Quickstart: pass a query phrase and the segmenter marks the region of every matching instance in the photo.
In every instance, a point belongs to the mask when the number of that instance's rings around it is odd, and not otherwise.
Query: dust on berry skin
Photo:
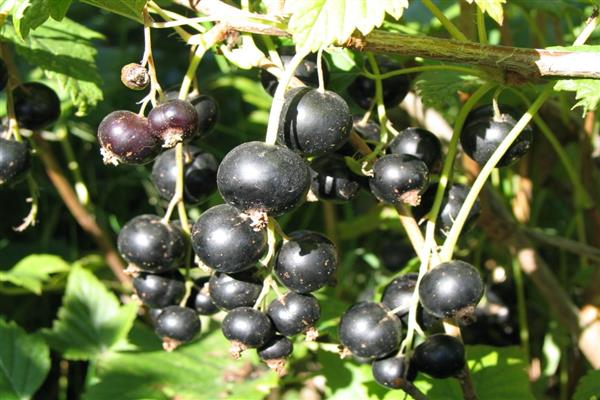
[[[198,121],[198,114],[192,104],[186,101],[175,99],[159,105],[151,110],[148,115],[148,122],[149,132],[163,142],[162,146],[166,148],[170,148],[181,142],[192,138],[197,133]]]

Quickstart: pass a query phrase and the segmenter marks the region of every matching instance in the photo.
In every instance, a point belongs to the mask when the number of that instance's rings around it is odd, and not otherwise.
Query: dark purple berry
[[[423,372],[435,378],[442,379],[450,377],[455,375],[461,371],[465,364],[465,349],[463,343],[457,338],[444,334],[436,334],[429,337],[422,343],[416,347],[412,357],[411,362],[418,371]]]
[[[408,313],[409,311],[412,298],[417,282],[418,274],[414,273],[411,273],[403,275],[396,278],[389,283],[384,290],[381,302],[391,310],[396,310],[396,316],[401,317]]]
[[[382,94],[385,107],[390,108],[398,106],[406,96],[409,90],[410,84],[410,80],[407,75],[398,75],[382,81],[383,92]],[[359,76],[348,86],[348,92],[351,98],[362,108],[366,110],[370,109],[374,102],[375,94],[375,81],[363,76]],[[379,64],[381,74],[396,69],[402,69],[402,66],[394,64],[389,61],[384,61]]]
[[[314,159],[310,166],[311,170],[311,192],[317,199],[324,200],[342,202],[351,200],[356,194],[360,188],[360,184],[358,183],[359,177],[353,174],[348,168],[343,158],[334,154]]]
[[[252,270],[234,274],[216,273],[210,278],[209,285],[209,291],[210,297],[216,306],[225,310],[231,310],[240,307],[253,307],[259,296],[262,288],[262,280],[255,275],[256,270]]]
[[[17,183],[25,177],[31,168],[31,153],[27,144],[27,142],[21,142],[0,138],[0,186]]]
[[[372,373],[376,382],[385,387],[393,389],[400,389],[404,387],[407,382],[413,381],[416,377],[417,371],[412,367],[404,356],[394,356],[385,359],[377,360],[372,363]]]
[[[274,334],[273,328],[271,322],[267,316],[263,313],[250,307],[240,307],[229,312],[224,319],[222,323],[222,331],[225,337],[239,346],[238,351],[248,348],[259,348],[265,345],[271,338]]]
[[[398,350],[401,337],[401,325],[400,321],[396,315],[392,314],[388,308],[382,304],[369,302],[361,302],[354,305],[344,313],[341,319],[339,327],[339,335],[341,343],[354,355],[374,359],[382,358]]]
[[[201,137],[210,133],[216,125],[219,115],[219,109],[218,104],[213,97],[206,95],[198,95],[189,100],[196,110],[198,116],[197,131],[197,136]]]
[[[164,308],[157,318],[156,323],[155,330],[158,336],[164,339],[168,339],[180,342],[187,342],[193,339],[200,331],[201,327],[201,323],[196,312],[189,308],[174,305]]]
[[[144,214],[136,217],[129,221],[121,230],[118,236],[118,249],[123,257],[138,268],[144,271],[158,273],[167,271],[177,267],[181,264],[185,255],[185,239],[182,230],[174,224],[164,224],[159,216]]]
[[[178,143],[192,138],[197,133],[198,123],[198,114],[195,108],[190,102],[176,99],[168,101],[159,105],[151,110],[148,115],[148,124],[150,133],[159,139],[162,143],[163,147],[173,147]]]
[[[411,205],[419,205],[421,196],[427,185],[429,177],[427,165],[422,161],[410,155],[405,155],[390,154],[382,157],[377,160],[373,167],[373,176],[369,181],[371,190],[377,199],[384,202],[396,205],[404,203]]]
[[[318,87],[319,83],[318,76],[318,70],[316,54],[311,54],[305,58],[295,71],[294,76],[304,83],[306,85],[312,87]],[[260,75],[261,84],[267,93],[273,96],[278,85],[278,81],[276,77],[262,68]],[[293,47],[283,48],[279,50],[281,60],[283,64],[284,68],[286,68],[290,62],[295,52]],[[329,70],[325,58],[322,61],[322,69],[325,87],[329,79]]]
[[[333,243],[326,237],[316,232],[308,231],[297,231],[290,234],[288,239],[281,246],[277,254],[274,270],[279,280],[288,288],[299,293],[308,293],[316,290],[328,284],[336,270],[338,261],[337,252]]]
[[[203,277],[194,281],[194,285],[187,303],[186,306],[195,309],[199,315],[212,315],[218,312],[219,309],[211,298],[209,291],[209,277]]]
[[[475,267],[461,260],[454,260],[442,263],[433,268],[424,275],[419,285],[419,297],[421,305],[429,312],[438,318],[455,318],[467,322],[471,320],[477,305],[483,296],[484,288],[483,282],[480,274]]]
[[[320,317],[320,307],[318,301],[311,295],[303,295],[292,292],[288,292],[283,296],[272,301],[268,308],[268,314],[276,330],[282,334],[288,336],[306,332],[309,329],[313,327]]]
[[[287,358],[293,351],[293,344],[290,339],[284,336],[278,335],[274,335],[265,345],[258,349],[258,353],[259,357],[263,360],[274,360]]]
[[[260,259],[267,247],[267,235],[265,229],[256,230],[251,224],[251,219],[232,206],[224,204],[215,206],[204,212],[192,227],[191,238],[193,249],[200,260],[209,267],[218,271],[235,273],[250,268]]]
[[[217,175],[217,183],[219,191],[226,202],[250,214],[261,213],[266,213],[272,216],[277,216],[291,210],[301,204],[305,199],[310,186],[310,174],[309,167],[300,156],[283,146],[271,145],[261,142],[248,142],[236,147],[228,153],[220,164]]]
[[[436,169],[441,163],[441,143],[437,137],[429,131],[421,128],[407,128],[399,132],[399,134],[390,143],[388,147],[388,152],[394,154],[407,154],[419,159],[426,164],[430,172]]]
[[[101,152],[105,164],[109,164],[118,165],[119,163],[134,164],[144,164],[154,159],[161,149],[161,146],[158,140],[150,134],[146,118],[129,111],[114,111],[109,114],[103,119],[98,127],[98,139],[101,146]]]
[[[147,309],[148,315],[153,326],[155,327],[159,316],[163,310],[164,309],[151,308],[149,308]]]
[[[185,285],[183,277],[179,272],[175,272],[167,273],[162,275],[145,273],[141,273],[133,279],[133,285],[137,295],[144,305],[153,308],[163,308],[172,305],[178,304],[183,298],[185,294]]]
[[[32,130],[38,130],[47,127],[57,121],[61,114],[60,101],[55,91],[49,87],[39,82],[27,82],[18,86],[13,90],[14,108],[15,115],[20,126]]]

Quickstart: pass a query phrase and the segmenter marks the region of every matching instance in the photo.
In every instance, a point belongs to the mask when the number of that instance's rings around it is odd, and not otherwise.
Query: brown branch
[[[119,281],[126,287],[131,286],[131,280],[124,272],[125,265],[113,245],[110,237],[97,223],[94,217],[81,205],[73,188],[61,169],[48,143],[38,134],[34,133],[33,138],[39,148],[39,155],[44,165],[47,175],[71,214],[84,231],[91,236],[96,243],[103,255],[107,264]]]

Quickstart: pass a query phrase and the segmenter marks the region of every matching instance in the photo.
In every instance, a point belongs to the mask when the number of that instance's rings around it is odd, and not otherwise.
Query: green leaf
[[[502,25],[503,21],[503,6],[506,2],[506,0],[466,0],[469,4],[475,2],[482,12],[486,13],[500,25]]]
[[[6,322],[0,318],[0,398],[4,400],[21,399],[27,399],[31,397],[43,382],[50,368],[49,350],[42,338],[37,335],[29,335],[13,322]]]
[[[80,115],[85,114],[89,106],[95,106],[102,98],[102,92],[99,87],[102,81],[96,67],[95,58],[97,52],[92,42],[95,39],[103,39],[102,35],[66,18],[60,22],[50,19],[29,34],[25,40],[20,39],[13,27],[6,23],[0,30],[0,37],[14,43],[17,53],[31,64],[40,67],[48,77],[57,82],[60,94],[70,98]]]
[[[30,31],[41,25],[49,18],[50,14],[49,5],[46,0],[25,0],[20,3],[14,11],[12,20],[17,34],[21,39],[26,37]]]
[[[21,260],[11,269],[7,271],[0,271],[0,281],[9,282],[17,286],[23,287],[31,291],[36,294],[40,295],[42,291],[42,284],[50,278],[50,274],[67,271],[69,270],[69,264],[58,256],[46,254],[36,254],[25,257]]]
[[[241,360],[233,360],[228,353],[229,343],[218,329],[208,334],[203,333],[199,339],[181,347],[170,353],[164,351],[157,336],[143,325],[137,323],[132,330],[129,339],[136,349],[125,352],[111,353],[97,363],[98,374],[96,381],[85,394],[84,400],[101,400],[113,398],[121,400],[160,399],[168,399],[176,397],[181,400],[210,399],[223,398],[245,400],[262,400],[277,383],[276,374],[268,370],[264,364],[258,364],[255,351],[247,351]]]
[[[575,392],[572,399],[575,400],[600,400],[600,370],[589,370],[580,380],[578,384]]]
[[[457,94],[460,91],[468,92],[473,90],[480,86],[482,82],[478,77],[455,71],[428,71],[422,73],[416,78],[415,87],[417,92],[426,106],[435,108],[439,110],[445,110],[453,106],[458,105],[459,100]]]
[[[60,21],[65,17],[68,10],[73,0],[47,0],[49,4],[50,8],[50,16],[54,19]]]
[[[143,24],[143,10],[147,0],[81,0],[85,3],[134,20]]]
[[[62,353],[66,358],[75,360],[88,359],[104,354],[124,344],[127,335],[136,316],[137,306],[133,302],[120,307],[118,299],[90,272],[75,265],[69,275],[66,290],[58,315],[58,319],[54,321],[51,329],[44,329],[45,337],[52,348]]]
[[[358,29],[363,35],[367,35],[373,28],[381,26],[387,13],[396,19],[400,18],[404,10],[408,5],[408,0],[353,0],[307,0],[303,1],[286,1],[286,7],[291,8],[292,14],[288,26],[298,49],[314,51],[332,44],[346,42],[351,36]]]

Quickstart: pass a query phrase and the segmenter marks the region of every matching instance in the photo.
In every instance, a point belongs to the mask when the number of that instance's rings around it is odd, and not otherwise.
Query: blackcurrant
[[[233,206],[223,204],[211,208],[204,212],[192,227],[191,238],[193,248],[199,259],[207,266],[218,271],[235,273],[250,268],[258,261],[267,248],[267,234],[265,229],[258,230],[252,227],[250,219]]]
[[[391,281],[384,290],[381,301],[385,305],[391,310],[396,310],[396,316],[401,317],[409,312],[412,297],[417,283],[418,274],[414,273],[409,273],[400,276]]]
[[[361,302],[354,305],[343,314],[339,326],[339,335],[341,343],[354,355],[374,359],[382,358],[396,351],[400,343],[401,335],[401,323],[397,316],[391,313],[389,309],[384,305],[378,303],[368,302]]]
[[[174,305],[164,308],[157,318],[155,328],[157,335],[165,340],[169,340],[181,343],[190,341],[200,332],[201,326],[200,320],[196,312],[189,308]]]
[[[363,116],[354,115],[353,118],[353,128],[360,138],[367,142],[372,148],[374,143],[379,143],[380,139],[380,127],[378,123],[372,120],[363,121]],[[346,156],[352,156],[358,152],[350,142],[346,142],[336,153]]]
[[[148,115],[148,126],[151,134],[158,138],[162,143],[163,147],[172,147],[182,141],[190,139],[197,133],[198,125],[198,114],[195,108],[190,102],[176,99],[168,101],[159,105],[151,110]]]
[[[14,112],[20,126],[28,129],[35,130],[43,129],[57,121],[61,113],[60,100],[55,91],[49,87],[39,82],[27,82],[16,87],[13,92],[14,104]]]
[[[282,334],[288,336],[306,332],[309,329],[313,327],[320,317],[320,307],[318,301],[311,295],[303,295],[292,292],[288,292],[283,296],[272,301],[268,308],[268,314],[276,330]]]
[[[467,116],[462,126],[465,127],[476,121],[481,120],[489,120],[493,118],[495,113],[494,108],[492,104],[487,104],[472,109]],[[519,111],[511,106],[504,104],[498,104],[498,109],[501,114],[508,114],[516,120],[520,118],[523,113],[519,113]]]
[[[311,54],[305,58],[294,72],[294,76],[308,86],[315,87],[319,85],[316,54]],[[277,90],[278,81],[276,77],[265,70],[261,68],[260,77],[261,83],[264,89],[272,96],[274,95],[276,88]],[[295,52],[293,47],[287,47],[279,49],[280,57],[284,67],[286,69]],[[323,73],[324,83],[326,86],[329,79],[329,70],[326,61],[323,59],[321,64]]]
[[[212,154],[205,152],[198,148],[187,144],[183,149],[184,173],[184,200],[186,203],[195,204],[200,202],[212,193],[216,188],[216,174],[218,167],[218,162]],[[175,149],[169,149],[160,155],[154,163],[152,170],[152,181],[162,198],[169,200],[174,196],[178,173]]]
[[[460,138],[461,144],[466,154],[473,159],[480,165],[484,165],[486,163],[503,140],[517,123],[517,119],[509,113],[502,112],[498,115],[489,115],[489,105],[482,111],[479,110],[471,111],[477,114],[468,121],[463,127]],[[532,129],[528,124],[500,160],[496,167],[502,167],[511,165],[518,161],[530,149],[533,139]]]
[[[144,164],[154,159],[161,149],[160,142],[149,132],[148,125],[146,118],[129,111],[114,111],[109,114],[103,119],[98,127],[98,139],[101,146],[101,152],[105,164],[109,164],[118,165],[119,163],[136,164]]]
[[[174,224],[163,223],[160,217],[153,215],[146,214],[135,217],[123,226],[118,236],[118,250],[124,258],[141,270],[149,272],[163,272],[179,266],[185,255],[185,239],[182,230]]]
[[[334,154],[315,159],[310,165],[311,171],[311,182],[310,191],[318,199],[338,202],[342,202],[350,200],[354,197],[360,188],[359,178],[350,171],[343,158]]]
[[[454,260],[442,263],[433,268],[424,275],[419,285],[419,297],[421,305],[429,312],[439,318],[455,318],[467,322],[471,320],[477,305],[483,296],[484,288],[483,282],[480,274],[475,267],[461,260]]]
[[[286,95],[278,131],[278,142],[304,156],[317,156],[330,153],[341,147],[348,140],[352,127],[352,119],[348,105],[339,95],[331,91],[320,91],[316,89],[303,87],[290,90]]]
[[[265,345],[258,349],[258,353],[259,357],[263,360],[270,360],[283,359],[288,357],[292,353],[293,349],[293,344],[290,339],[284,336],[278,335],[274,335]]]
[[[8,80],[8,72],[6,64],[3,59],[0,59],[0,91],[5,89],[4,88],[6,87]]]
[[[219,191],[226,202],[250,214],[259,213],[266,213],[272,216],[280,215],[300,205],[305,199],[310,186],[310,174],[309,167],[300,156],[283,146],[271,145],[261,142],[247,142],[236,147],[227,154],[220,164],[217,175],[217,183]]]
[[[31,167],[31,153],[27,144],[27,142],[21,142],[0,138],[0,186],[8,184],[13,184],[22,180],[27,174]]]
[[[159,316],[163,310],[164,309],[153,308],[149,308],[147,309],[148,315],[153,326],[155,327]]]
[[[198,116],[197,129],[197,136],[200,137],[204,136],[210,133],[216,125],[219,115],[219,109],[218,104],[214,98],[208,95],[197,95],[189,100],[194,107]]]
[[[418,128],[407,128],[399,132],[399,134],[390,143],[388,147],[388,152],[394,154],[407,154],[416,157],[426,164],[430,172],[436,169],[441,162],[441,142],[435,135],[426,129]]]
[[[429,177],[427,165],[422,161],[410,155],[389,154],[382,157],[377,160],[373,167],[373,175],[369,182],[371,190],[375,197],[380,201],[397,205],[404,203],[411,205],[419,205],[421,196],[427,185]]]
[[[185,294],[185,285],[183,277],[179,272],[175,272],[167,273],[162,275],[145,273],[141,273],[133,279],[133,285],[138,298],[147,306],[153,308],[163,308],[172,305],[178,304],[183,298]]]
[[[385,387],[393,389],[400,389],[404,387],[406,382],[413,381],[416,377],[417,371],[410,365],[408,360],[403,356],[394,356],[374,361],[372,364],[372,373],[376,382]]]
[[[255,271],[251,270],[235,274],[216,273],[210,278],[209,285],[209,291],[210,297],[216,306],[225,310],[231,310],[240,307],[253,307],[258,298],[262,288],[262,281],[255,275]]]
[[[391,108],[399,105],[406,96],[409,90],[410,84],[410,79],[405,75],[398,75],[382,81],[383,91],[383,100],[386,108]],[[350,85],[347,90],[351,98],[362,108],[366,110],[370,109],[374,102],[375,94],[375,81],[363,76],[358,76]],[[388,71],[402,68],[403,67],[386,60],[379,64],[381,74]]]
[[[412,357],[411,362],[417,370],[425,373],[435,378],[442,379],[450,377],[455,375],[461,371],[465,364],[465,349],[463,343],[457,338],[444,334],[436,334],[429,337],[422,343],[416,347]]]
[[[308,293],[316,290],[329,283],[336,269],[338,261],[337,251],[333,243],[323,235],[316,232],[306,231],[297,231],[290,234],[288,239],[281,246],[277,254],[274,270],[279,280],[288,288],[299,293]]]
[[[208,277],[204,277],[194,280],[194,285],[187,303],[187,307],[194,308],[199,315],[211,315],[217,313],[219,309],[211,298],[209,291],[209,282]]]
[[[231,352],[234,357],[238,357],[242,351],[248,348],[259,348],[267,344],[274,334],[273,326],[269,318],[262,312],[250,307],[240,307],[229,312],[224,319],[222,323],[222,331],[225,337],[232,342]]]
[[[385,232],[377,243],[375,251],[383,267],[387,270],[393,272],[397,272],[404,268],[409,261],[416,256],[416,254],[412,246],[406,243],[403,237]]]

